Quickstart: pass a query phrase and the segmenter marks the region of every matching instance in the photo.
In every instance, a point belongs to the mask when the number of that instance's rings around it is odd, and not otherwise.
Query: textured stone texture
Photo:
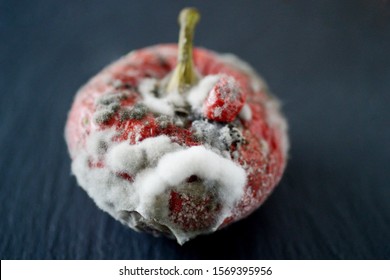
[[[203,18],[195,35],[196,44],[222,52],[232,52],[247,60],[264,76],[271,88],[284,102],[284,111],[290,121],[291,157],[282,183],[264,206],[247,219],[213,235],[202,237],[182,247],[169,240],[132,232],[96,208],[70,175],[70,162],[63,137],[63,130],[67,112],[78,87],[104,66],[130,50],[160,42],[175,41],[177,36],[176,15],[182,7],[178,1],[66,1],[4,1],[0,3],[0,130],[0,258],[5,259],[39,258],[146,259],[209,259],[218,258],[227,259],[246,258],[251,259],[390,258],[390,206],[389,202],[390,121],[390,32],[389,7],[379,0],[331,1],[245,1],[245,5],[238,1],[191,1],[201,10]]]

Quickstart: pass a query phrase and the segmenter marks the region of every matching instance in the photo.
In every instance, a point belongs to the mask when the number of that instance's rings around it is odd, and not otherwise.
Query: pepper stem
[[[178,20],[179,21],[180,29],[178,48],[178,61],[173,73],[169,81],[167,88],[167,92],[176,92],[182,93],[193,85],[197,83],[198,77],[193,65],[192,51],[193,45],[193,38],[196,24],[197,24],[200,18],[199,12],[194,8],[185,8],[180,12]]]

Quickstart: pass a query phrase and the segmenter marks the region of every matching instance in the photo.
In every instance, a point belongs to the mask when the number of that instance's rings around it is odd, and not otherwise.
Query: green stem
[[[194,68],[193,63],[192,53],[193,45],[193,39],[195,27],[198,22],[200,18],[199,12],[194,8],[184,8],[180,13],[179,17],[180,31],[178,47],[178,61],[171,78],[170,79],[167,88],[167,92],[172,92],[176,91],[182,93],[192,86],[197,83],[198,77]]]

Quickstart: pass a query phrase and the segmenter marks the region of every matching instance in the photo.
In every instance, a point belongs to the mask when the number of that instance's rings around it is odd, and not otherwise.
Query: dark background
[[[0,258],[5,259],[268,259],[390,259],[390,3],[381,0],[321,1],[266,0],[262,1],[91,1],[9,1],[0,0],[0,185]],[[197,29],[196,44],[222,52],[232,52],[247,60],[265,77],[271,88],[283,101],[285,113],[289,120],[292,146],[287,170],[281,183],[266,203],[250,217],[212,235],[198,238],[182,247],[170,240],[132,232],[98,209],[70,174],[70,162],[63,135],[66,117],[76,90],[103,67],[130,50],[162,42],[175,42],[178,34],[177,15],[181,7],[197,5],[203,16]]]

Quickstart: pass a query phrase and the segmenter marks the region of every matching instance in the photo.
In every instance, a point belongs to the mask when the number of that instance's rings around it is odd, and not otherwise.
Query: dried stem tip
[[[181,11],[178,19],[180,26],[180,31],[178,47],[178,61],[167,87],[168,92],[172,92],[176,91],[182,93],[193,85],[197,83],[198,79],[197,74],[194,68],[193,63],[192,53],[193,43],[193,39],[195,27],[198,22],[200,18],[199,12],[194,8],[186,8]]]

